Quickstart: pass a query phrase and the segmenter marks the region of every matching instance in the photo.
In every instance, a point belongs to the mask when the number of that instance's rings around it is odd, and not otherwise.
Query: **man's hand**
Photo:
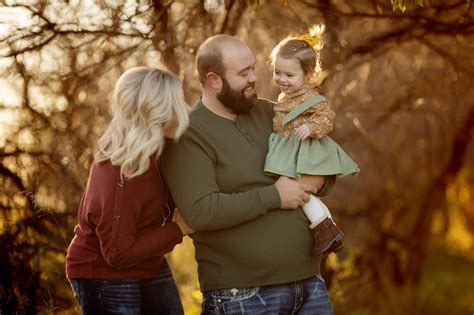
[[[308,125],[307,124],[303,124],[305,125],[302,125],[296,129],[295,134],[296,138],[301,141],[305,139],[310,136],[311,132],[311,131]]]
[[[285,176],[281,176],[275,183],[275,185],[279,193],[281,202],[281,209],[295,209],[301,206],[309,200],[309,193],[317,193],[316,189],[312,186],[299,181],[293,180]]]

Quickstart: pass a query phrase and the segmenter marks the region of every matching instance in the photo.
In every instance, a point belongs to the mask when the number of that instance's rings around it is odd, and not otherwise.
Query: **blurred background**
[[[311,24],[324,23],[326,28],[322,61],[321,89],[337,114],[333,136],[361,167],[358,177],[341,178],[326,202],[345,233],[346,250],[323,260],[324,275],[337,314],[472,314],[474,310],[474,88],[474,11],[471,0],[447,0],[403,1],[377,0],[273,0],[52,1],[30,0],[0,2],[0,314],[60,313],[67,314],[81,313],[64,276],[65,253],[76,223],[77,209],[93,158],[93,149],[109,119],[108,107],[112,89],[119,75],[132,66],[165,67],[179,75],[183,82],[189,104],[194,104],[201,94],[193,63],[196,50],[207,37],[219,33],[234,34],[247,43],[258,59],[258,96],[275,100],[279,92],[273,84],[268,55],[275,44],[285,36],[305,33]],[[202,297],[199,290],[192,242],[187,238],[169,256],[187,314],[199,314]]]

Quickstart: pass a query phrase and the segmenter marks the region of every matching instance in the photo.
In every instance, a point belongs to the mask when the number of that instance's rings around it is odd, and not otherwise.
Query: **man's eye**
[[[290,74],[286,75],[289,77],[293,77],[295,75]]]

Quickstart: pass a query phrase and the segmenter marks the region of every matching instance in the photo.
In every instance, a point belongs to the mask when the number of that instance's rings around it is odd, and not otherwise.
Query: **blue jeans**
[[[116,280],[94,279],[70,279],[71,286],[84,314],[177,314],[184,314],[178,291],[175,282],[165,258],[164,258],[160,271],[153,279],[120,279]]]
[[[310,278],[295,282],[278,285],[264,286],[260,287],[227,289],[204,292],[203,310],[201,314],[291,314],[333,315],[332,307],[324,281],[320,276]]]

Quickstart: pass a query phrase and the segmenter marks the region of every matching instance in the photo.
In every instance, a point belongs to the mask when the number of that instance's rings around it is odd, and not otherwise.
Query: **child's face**
[[[301,67],[299,60],[294,58],[289,58],[277,57],[275,61],[274,68],[274,73],[273,77],[274,81],[278,86],[283,93],[290,93],[295,92],[301,89],[306,82],[304,73]]]

